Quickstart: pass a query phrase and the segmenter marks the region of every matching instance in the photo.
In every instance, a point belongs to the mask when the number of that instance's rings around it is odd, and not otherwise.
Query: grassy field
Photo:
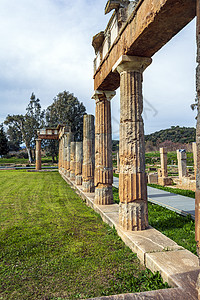
[[[21,165],[23,164],[27,164],[28,166],[29,162],[28,159],[24,158],[21,158],[13,157],[11,158],[0,158],[0,165],[3,166],[13,164]],[[52,160],[51,157],[42,157],[42,163],[51,164],[52,164]]]
[[[39,173],[20,171],[0,171],[0,224],[1,228],[0,235],[0,300],[15,299],[52,299],[56,300],[67,299],[81,299],[106,295],[155,289],[167,287],[167,284],[163,284],[161,277],[158,273],[153,274],[142,266],[134,253],[123,243],[114,230],[102,222],[98,214],[86,206],[76,194],[61,178],[58,172]]]
[[[187,249],[196,255],[197,255],[196,251],[195,232],[195,224],[194,220],[192,220],[190,216],[185,217],[163,207],[148,202],[148,208],[149,224],[167,236],[181,246]],[[113,195],[115,203],[119,203],[119,198],[118,189],[113,187]]]

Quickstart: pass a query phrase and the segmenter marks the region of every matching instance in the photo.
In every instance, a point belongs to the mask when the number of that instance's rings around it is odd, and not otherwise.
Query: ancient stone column
[[[115,92],[105,91],[95,91],[95,92],[92,98],[96,100],[95,123],[95,203],[101,205],[113,204],[113,197],[112,188],[113,178],[112,155],[112,141],[111,120],[111,116],[110,101],[115,94]]]
[[[119,153],[120,162],[119,185],[119,196],[120,200],[119,211],[119,223],[124,229],[134,231],[146,229],[148,226],[147,191],[147,180],[145,170],[145,156],[144,133],[144,128],[142,116],[143,108],[142,83],[143,79],[142,74],[145,69],[151,62],[151,58],[140,57],[122,56],[113,68],[113,71],[118,71],[120,75],[120,130]]]
[[[76,142],[75,157],[75,181],[76,185],[82,185],[82,171],[83,155],[83,143],[81,142]]]
[[[196,180],[197,165],[197,146],[196,142],[193,142],[192,145],[193,153],[194,167],[194,174]]]
[[[71,142],[70,151],[70,178],[71,180],[75,180],[75,156],[76,142]]]
[[[41,139],[36,139],[36,170],[41,170]]]
[[[159,171],[158,184],[163,186],[171,184],[171,180],[172,179],[168,178],[167,165],[167,150],[164,146],[163,148],[160,148],[160,153],[161,169]]]
[[[91,193],[94,192],[94,175],[95,155],[95,142],[94,116],[92,115],[84,115],[83,120],[83,156],[82,177],[82,183],[83,191],[87,193]]]
[[[196,8],[197,16],[196,30],[197,52],[197,58],[196,79],[196,90],[198,102],[197,117],[196,132],[196,136],[197,158],[197,162],[196,183],[195,204],[195,239],[197,243],[197,253],[200,261],[200,0],[197,0],[197,10]],[[198,295],[198,299],[200,299],[200,275],[198,276],[197,285]]]
[[[66,176],[69,177],[70,177],[70,169],[71,153],[71,143],[74,139],[74,136],[72,132],[70,131],[66,134],[66,138],[67,140],[66,142],[67,146],[66,153],[67,151],[66,156]]]
[[[187,165],[186,161],[187,157],[186,152],[184,149],[178,149],[177,152],[178,167],[179,179],[182,179],[182,177],[186,177],[187,175]]]

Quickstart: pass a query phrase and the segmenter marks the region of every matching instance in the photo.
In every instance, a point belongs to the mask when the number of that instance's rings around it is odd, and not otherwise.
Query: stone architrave
[[[96,100],[95,123],[95,203],[101,205],[107,205],[113,203],[113,196],[112,189],[113,177],[112,154],[112,140],[111,119],[111,115],[110,100],[116,95],[115,91],[102,91],[96,90],[92,98]]]
[[[94,116],[92,115],[84,115],[83,120],[83,156],[82,177],[82,183],[83,191],[86,193],[90,193],[94,192],[94,175],[95,155],[95,137],[94,120]]]
[[[67,146],[66,153],[67,151],[66,156],[66,176],[69,177],[70,177],[70,169],[71,153],[71,143],[74,139],[74,136],[72,132],[71,133],[71,129],[66,135],[66,140],[67,140],[66,142]]]
[[[187,157],[185,149],[178,149],[177,152],[178,167],[179,179],[182,179],[182,177],[186,177],[187,175],[187,165],[186,161]]]
[[[76,142],[75,157],[75,181],[76,185],[82,185],[82,171],[83,155],[83,143],[81,142]]]
[[[113,68],[113,71],[118,71],[120,75],[120,131],[119,154],[120,162],[119,185],[119,196],[120,200],[119,211],[119,223],[124,229],[134,231],[143,230],[148,227],[147,191],[147,179],[145,171],[145,156],[144,133],[144,126],[142,117],[143,107],[142,84],[143,78],[142,74],[146,67],[149,66],[152,60],[151,58],[142,57],[122,56]]]
[[[71,142],[70,151],[70,178],[71,180],[75,180],[75,154],[76,146],[76,142]]]
[[[196,179],[196,183],[195,204],[195,238],[197,245],[197,252],[200,262],[200,0],[197,0],[197,6],[196,10],[197,14],[196,33],[197,51],[197,58],[196,79],[196,89],[198,104],[197,114],[196,133],[196,137],[197,159],[197,164]],[[200,298],[200,274],[199,274],[197,282],[198,298],[199,300]]]
[[[36,170],[41,170],[41,139],[36,139]]]
[[[193,153],[194,167],[194,174],[196,180],[197,165],[197,146],[196,142],[193,142],[192,145]]]

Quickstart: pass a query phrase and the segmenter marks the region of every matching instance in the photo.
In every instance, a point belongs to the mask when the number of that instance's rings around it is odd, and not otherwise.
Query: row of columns
[[[59,171],[76,183],[78,185],[83,185],[83,192],[89,193],[94,192],[94,116],[90,115],[85,115],[83,121],[83,142],[75,142],[73,133],[70,131],[60,136],[59,143]]]
[[[120,200],[119,211],[119,219],[120,225],[127,230],[142,230],[148,228],[147,191],[147,182],[145,170],[144,126],[142,116],[143,108],[142,85],[143,78],[142,74],[145,69],[151,62],[151,58],[122,56],[114,67],[113,72],[118,72],[120,75],[120,131],[119,154],[120,165],[119,182],[119,196]],[[92,98],[96,101],[95,118],[95,141],[94,138],[94,117],[91,115],[84,116],[83,129],[83,143],[73,141],[72,133],[67,133],[66,136],[62,136],[59,142],[59,149],[60,158],[59,169],[68,177],[79,185],[81,184],[85,192],[95,192],[95,198],[94,202],[99,205],[108,205],[113,203],[112,185],[113,181],[112,152],[111,106],[110,104],[111,100],[115,95],[115,91],[104,91],[96,90]],[[62,162],[64,157],[66,157],[67,163]]]

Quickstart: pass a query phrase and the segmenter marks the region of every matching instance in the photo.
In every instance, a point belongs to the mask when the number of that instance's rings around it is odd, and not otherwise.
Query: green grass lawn
[[[195,232],[195,224],[194,220],[192,220],[190,216],[185,217],[178,214],[172,211],[158,205],[148,202],[148,208],[149,224],[153,227],[158,230],[181,246],[187,249],[196,255],[197,255],[196,251]],[[119,203],[119,198],[118,189],[113,187],[113,195],[115,203]]]
[[[114,229],[103,223],[99,215],[85,205],[77,195],[60,176],[58,172],[50,172],[34,173],[23,171],[0,171],[0,291],[0,299],[38,299],[81,299],[106,295],[130,292],[136,292],[167,287],[167,284],[163,284],[161,277],[158,273],[153,274],[142,266],[136,256],[122,241],[117,235]]]
[[[29,163],[28,159],[24,158],[10,157],[12,158],[0,158],[0,165],[3,166],[13,164],[29,164]],[[45,163],[52,164],[52,160],[51,157],[47,156],[48,157],[42,157],[42,163]]]

